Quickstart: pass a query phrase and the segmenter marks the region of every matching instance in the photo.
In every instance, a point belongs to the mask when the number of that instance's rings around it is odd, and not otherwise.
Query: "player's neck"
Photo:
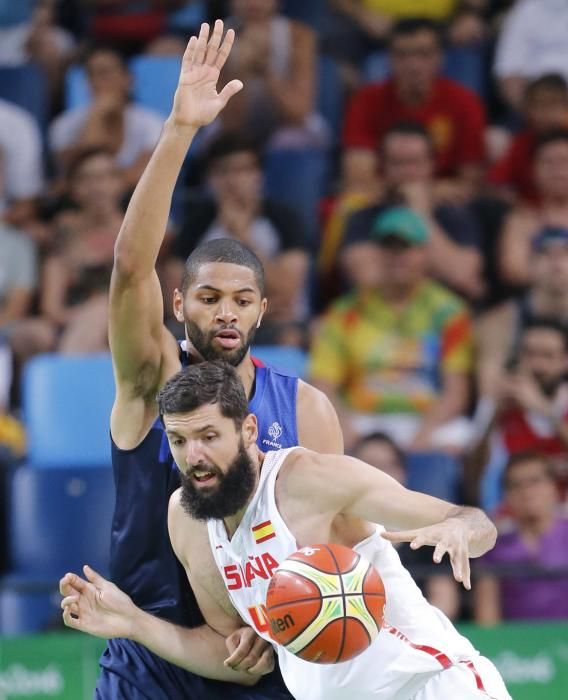
[[[245,357],[236,368],[237,373],[243,384],[246,395],[250,400],[255,380],[255,367],[249,351]]]
[[[223,520],[228,539],[231,540],[239,526],[250,503],[256,493],[260,478],[260,473],[265,455],[255,446],[254,453],[250,455],[253,465],[255,475],[254,486],[246,503],[238,512],[231,516],[227,517]]]

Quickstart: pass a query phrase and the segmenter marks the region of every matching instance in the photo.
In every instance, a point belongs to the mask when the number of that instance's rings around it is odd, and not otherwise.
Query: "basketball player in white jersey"
[[[297,700],[480,700],[484,698],[511,699],[494,665],[478,653],[441,612],[426,601],[402,564],[391,542],[410,542],[412,547],[433,546],[435,563],[448,553],[456,579],[470,589],[469,557],[478,557],[494,546],[496,530],[481,510],[457,506],[423,494],[410,491],[382,472],[351,457],[318,454],[299,447],[262,454],[256,445],[257,418],[248,412],[247,398],[235,370],[226,364],[205,362],[182,370],[168,381],[157,398],[174,458],[182,474],[182,487],[172,495],[169,512],[169,530],[173,548],[184,566],[198,601],[204,590],[219,603],[219,614],[236,614],[268,641],[272,641],[263,609],[270,578],[278,564],[299,548],[328,541],[352,547],[373,563],[383,579],[386,595],[383,627],[374,642],[355,659],[335,665],[319,665],[302,660],[277,644],[278,661],[287,686]],[[203,653],[203,638],[198,629],[186,630],[142,612],[118,588],[86,567],[88,582],[70,573],[63,578],[65,589],[74,591],[62,601],[64,623],[71,627],[104,637],[123,636],[132,638],[173,663],[184,666],[193,655]],[[216,612],[209,607],[205,622],[216,630]],[[226,662],[239,671],[239,658],[234,655]],[[384,526],[400,530],[385,532]]]

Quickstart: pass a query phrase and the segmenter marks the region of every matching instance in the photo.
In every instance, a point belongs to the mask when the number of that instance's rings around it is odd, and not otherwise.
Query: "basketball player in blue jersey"
[[[288,693],[267,677],[251,688],[236,684],[251,683],[251,675],[216,664],[217,655],[225,650],[224,637],[230,637],[229,651],[251,648],[247,666],[262,672],[268,664],[255,667],[255,659],[261,655],[264,643],[236,630],[234,617],[225,614],[213,597],[201,591],[200,604],[208,609],[200,611],[185,574],[172,551],[167,530],[168,499],[180,482],[160,423],[155,397],[162,384],[184,364],[221,357],[235,367],[250,400],[250,407],[259,418],[259,445],[264,449],[276,449],[299,443],[316,451],[343,452],[341,432],[335,412],[324,395],[305,383],[261,366],[251,358],[249,348],[266,306],[262,265],[248,249],[233,240],[214,240],[196,249],[187,262],[181,291],[175,293],[174,305],[176,317],[185,324],[186,340],[182,350],[163,324],[162,296],[155,266],[166,228],[173,190],[185,155],[198,129],[214,120],[226,103],[243,85],[232,80],[219,94],[216,89],[219,73],[228,56],[235,35],[230,29],[223,38],[223,23],[217,21],[211,35],[207,24],[202,26],[199,37],[192,37],[185,53],[173,108],[153,155],[131,199],[117,242],[110,294],[110,341],[116,384],[116,398],[111,417],[112,457],[117,492],[111,544],[111,577],[142,608],[169,621],[200,629],[212,645],[208,653],[192,659],[191,674],[166,662],[130,640],[112,639],[104,652],[95,697],[101,700],[215,700],[222,697],[234,700],[288,699]],[[215,632],[203,626],[203,612],[215,616]],[[205,676],[235,683],[220,683],[200,677]]]

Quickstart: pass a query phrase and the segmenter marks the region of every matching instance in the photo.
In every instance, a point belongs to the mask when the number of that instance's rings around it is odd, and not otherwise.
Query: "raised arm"
[[[133,194],[116,243],[114,268],[111,282],[109,336],[117,386],[117,396],[111,424],[113,435],[126,448],[135,446],[156,416],[152,398],[164,375],[177,369],[177,348],[173,338],[164,328],[161,290],[155,270],[156,261],[165,233],[174,187],[188,149],[198,129],[213,121],[231,97],[242,88],[242,83],[234,79],[218,94],[217,82],[234,40],[234,31],[229,29],[223,40],[223,22],[217,21],[210,37],[209,25],[202,24],[199,37],[191,37],[184,55],[172,111],[166,122],[159,142]],[[133,434],[130,426],[135,424],[138,434]]]
[[[427,495],[409,490],[381,471],[357,459],[342,456],[308,453],[305,458],[312,463],[308,466],[303,459],[292,462],[287,486],[291,496],[305,499],[307,494],[318,499],[318,507],[327,509],[333,514],[344,514],[381,524],[399,532],[384,532],[383,536],[393,542],[410,542],[413,549],[426,545],[434,546],[433,560],[438,563],[447,551],[449,555],[456,580],[463,581],[465,587],[470,588],[469,557],[479,557],[495,545],[496,533],[495,527],[483,512],[477,508],[461,507]]]

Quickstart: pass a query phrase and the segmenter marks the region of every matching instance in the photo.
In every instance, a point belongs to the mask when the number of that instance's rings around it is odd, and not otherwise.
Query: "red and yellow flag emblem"
[[[274,528],[270,520],[264,522],[251,528],[256,544],[259,544],[268,540],[276,536]]]

